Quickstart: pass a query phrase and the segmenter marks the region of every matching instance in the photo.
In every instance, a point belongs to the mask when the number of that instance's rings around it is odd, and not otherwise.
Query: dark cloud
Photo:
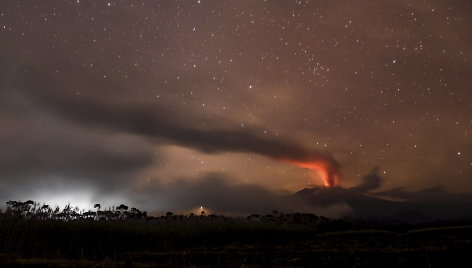
[[[0,118],[1,124],[0,137],[0,195],[5,199],[16,199],[20,197],[27,197],[41,187],[56,189],[59,194],[69,189],[84,187],[91,189],[114,191],[132,183],[133,178],[139,173],[157,160],[158,156],[154,155],[149,143],[137,136],[118,132],[112,133],[97,129],[92,129],[69,122],[62,117],[35,103],[28,92],[22,91],[18,84],[13,82],[15,78],[29,80],[26,76],[17,74],[17,70],[8,70],[12,74],[1,81],[0,96]],[[33,84],[29,84],[28,91],[40,90]]]
[[[292,142],[264,134],[262,129],[255,127],[231,128],[219,118],[199,118],[187,113],[174,113],[165,108],[145,103],[121,103],[113,100],[105,101],[99,96],[78,96],[69,92],[72,87],[88,88],[97,87],[104,91],[124,91],[119,85],[104,82],[88,74],[84,74],[69,61],[54,63],[69,71],[61,75],[41,68],[42,64],[32,63],[24,67],[20,67],[8,78],[12,87],[4,85],[2,89],[4,109],[2,114],[5,128],[0,133],[0,143],[3,149],[0,153],[0,175],[5,185],[3,195],[15,199],[15,192],[27,197],[39,185],[48,185],[51,189],[72,188],[92,188],[98,197],[116,194],[126,195],[127,189],[134,187],[137,174],[155,163],[156,157],[151,148],[163,144],[174,144],[195,149],[210,154],[224,152],[244,152],[255,153],[280,160],[324,162],[331,175],[338,174],[339,165],[331,155],[308,149]],[[293,205],[285,206],[283,200],[275,194],[258,186],[231,184],[213,175],[197,183],[181,180],[170,188],[165,188],[165,194],[171,201],[166,202],[170,209],[186,209],[204,201],[217,211],[233,213],[269,211],[275,209],[302,207]],[[142,194],[151,205],[162,194],[161,187],[152,187],[154,194]],[[229,202],[218,202],[223,195]],[[200,196],[193,195],[191,189],[195,189]],[[238,196],[247,196],[238,201]],[[183,199],[173,203],[172,199]],[[144,207],[151,208],[143,202]]]
[[[352,191],[357,192],[366,192],[372,190],[378,189],[381,185],[382,181],[382,178],[378,175],[379,169],[378,167],[375,167],[368,175],[364,177],[363,181],[359,184],[349,189]]]
[[[280,160],[321,163],[326,167],[330,182],[334,181],[333,177],[339,175],[339,164],[329,153],[316,151],[287,140],[264,134],[262,128],[249,126],[234,128],[227,127],[225,122],[211,118],[195,118],[191,115],[172,112],[162,107],[145,103],[136,104],[107,102],[100,98],[64,96],[62,87],[73,87],[67,83],[71,81],[83,81],[72,85],[89,87],[96,82],[107,90],[113,90],[116,85],[117,91],[121,91],[118,85],[108,84],[83,74],[76,68],[70,68],[68,72],[58,77],[48,72],[42,72],[39,67],[28,66],[19,70],[17,78],[22,86],[23,93],[33,101],[37,101],[40,106],[65,119],[87,127],[92,127],[145,136],[158,143],[169,143],[191,148],[207,153],[229,152],[241,152],[254,153]]]
[[[71,185],[84,185],[111,191],[129,183],[136,173],[141,171],[152,163],[156,157],[152,155],[148,144],[131,135],[121,134],[104,135],[99,132],[85,131],[81,128],[70,124],[59,119],[43,118],[32,116],[22,122],[17,120],[0,133],[0,180],[10,188],[2,187],[13,198],[12,192],[30,192],[26,189],[34,189],[39,185],[48,185],[52,188],[59,180],[63,186]],[[8,131],[24,132],[19,138]],[[2,197],[6,194],[2,190]]]

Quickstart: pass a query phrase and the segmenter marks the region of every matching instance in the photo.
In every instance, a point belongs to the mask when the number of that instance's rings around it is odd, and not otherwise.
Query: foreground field
[[[202,267],[380,267],[450,267],[463,262],[470,264],[469,255],[472,250],[472,225],[452,225],[443,223],[431,225],[398,225],[374,224],[376,229],[365,229],[369,225],[336,220],[331,220],[310,214],[275,214],[263,216],[254,215],[246,218],[232,218],[220,216],[195,216],[169,215],[155,218],[135,219],[97,220],[90,219],[68,220],[26,218],[21,216],[3,216],[0,221],[0,267],[166,267],[173,266]]]

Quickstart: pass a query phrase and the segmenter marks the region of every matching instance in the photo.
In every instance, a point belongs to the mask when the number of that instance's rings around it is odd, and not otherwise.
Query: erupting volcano
[[[339,175],[335,168],[333,167],[331,163],[327,162],[315,161],[298,161],[288,160],[288,162],[297,166],[300,167],[312,170],[323,181],[324,186],[329,187],[337,185],[339,182]]]

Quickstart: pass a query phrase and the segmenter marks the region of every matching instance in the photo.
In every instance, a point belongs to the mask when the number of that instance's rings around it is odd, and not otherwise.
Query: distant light
[[[458,153],[457,151],[457,155],[461,155],[461,154],[460,150]]]

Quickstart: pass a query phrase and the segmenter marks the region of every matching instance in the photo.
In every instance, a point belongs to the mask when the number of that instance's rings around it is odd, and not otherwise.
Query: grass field
[[[37,217],[33,214],[10,213],[0,213],[0,267],[453,267],[461,262],[470,263],[469,256],[472,252],[472,225],[453,223],[440,223],[416,225],[402,224],[372,224],[354,221],[332,220],[311,214],[286,214],[275,212],[271,215],[243,217],[176,215],[170,214],[160,217],[118,217],[107,219],[85,218],[69,218]]]

